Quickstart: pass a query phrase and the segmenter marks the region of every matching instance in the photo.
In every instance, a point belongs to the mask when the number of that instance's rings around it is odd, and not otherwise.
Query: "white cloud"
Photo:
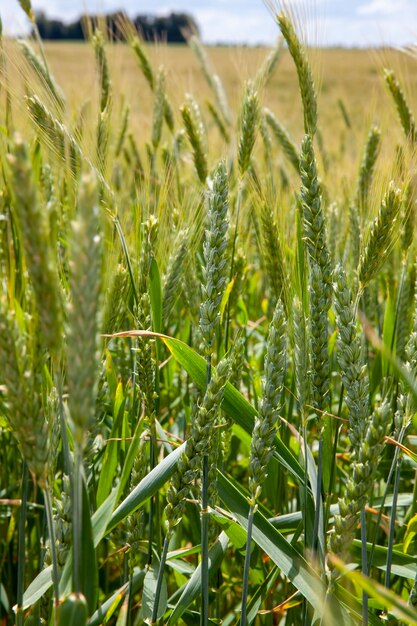
[[[404,45],[416,40],[417,32],[417,5],[415,0],[370,0],[357,8],[355,16],[351,18],[354,25],[354,31],[352,35],[356,41],[361,31],[368,45]]]
[[[223,42],[228,42],[237,43],[246,42],[251,44],[264,43],[271,43],[277,38],[279,33],[278,28],[271,15],[265,10],[246,11],[241,13],[237,13],[229,9],[198,9],[194,11],[196,19],[201,28],[203,40],[208,43]]]
[[[393,16],[398,15],[412,8],[411,3],[406,0],[371,0],[371,1],[357,8],[357,14],[361,16]]]
[[[2,21],[4,32],[11,35],[23,34],[29,31],[29,22],[24,13],[18,5],[17,2],[4,0],[0,0],[0,16]]]
[[[327,37],[324,45],[345,45],[366,48],[370,47],[391,46],[396,46],[408,44],[416,40],[417,30],[415,22],[406,27],[401,16],[393,16],[389,19],[379,21],[375,20],[364,20],[358,17],[347,20],[339,18],[328,18],[326,25],[326,29]]]
[[[66,20],[78,18],[83,12],[100,13],[104,13],[118,8],[127,2],[112,0],[80,0],[76,1],[72,0],[32,0],[32,5],[35,10],[44,11],[48,16],[59,17]]]

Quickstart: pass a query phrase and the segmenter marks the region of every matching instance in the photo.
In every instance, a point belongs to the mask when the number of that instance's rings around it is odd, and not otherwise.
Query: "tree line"
[[[194,18],[190,14],[173,12],[165,16],[139,15],[132,20],[134,27],[145,41],[162,41],[170,43],[185,43],[191,34],[199,34],[199,28]],[[69,23],[65,23],[57,19],[49,19],[44,12],[37,12],[36,21],[40,36],[45,40],[85,40],[88,36],[88,32],[85,26],[85,19],[81,17]],[[117,38],[120,33],[119,24],[123,14],[118,12],[106,16],[107,27],[110,35]],[[94,21],[98,20],[97,16],[89,16]]]

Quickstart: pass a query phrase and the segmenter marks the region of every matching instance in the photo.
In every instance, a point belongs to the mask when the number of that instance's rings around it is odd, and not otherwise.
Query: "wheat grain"
[[[304,48],[301,43],[288,16],[281,12],[277,18],[280,28],[296,67],[304,113],[304,127],[305,133],[314,136],[317,128],[317,111],[316,92],[311,69]]]
[[[393,182],[391,182],[382,202],[381,207],[376,218],[371,224],[360,260],[358,270],[358,276],[362,289],[372,280],[379,270],[386,259],[394,243],[394,238],[398,224],[398,219],[402,203],[402,194],[400,189],[396,188]]]
[[[227,259],[225,255],[228,241],[227,237],[228,229],[228,179],[224,163],[221,162],[216,169],[209,184],[208,195],[208,206],[207,225],[205,239],[203,246],[203,255],[204,259],[202,293],[202,303],[200,309],[199,327],[204,341],[205,351],[208,356],[212,351],[216,332],[220,319],[220,305],[227,278]]]
[[[97,388],[98,356],[98,343],[101,283],[101,255],[102,245],[99,227],[99,218],[96,182],[91,175],[84,177],[78,200],[78,214],[73,223],[70,269],[70,280],[71,298],[68,305],[67,318],[67,375],[70,416],[76,442],[82,448],[86,443],[86,435],[94,416]]]
[[[207,141],[206,132],[198,105],[192,96],[188,95],[186,104],[181,109],[181,113],[189,141],[192,147],[195,167],[201,183],[205,184],[208,170],[206,150],[207,152]]]

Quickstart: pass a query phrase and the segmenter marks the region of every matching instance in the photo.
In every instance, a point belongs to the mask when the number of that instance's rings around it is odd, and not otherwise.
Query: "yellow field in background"
[[[412,108],[417,111],[417,59],[398,50],[386,49],[377,50],[311,49],[309,55],[318,89],[319,126],[328,160],[337,159],[340,166],[336,171],[330,166],[325,176],[328,187],[340,193],[348,188],[355,178],[367,134],[372,123],[377,123],[382,129],[381,162],[380,173],[382,177],[393,178],[392,166],[396,145],[402,141],[401,131],[392,100],[386,89],[383,78],[384,68],[393,68],[405,89]],[[99,98],[99,87],[93,48],[89,43],[46,42],[45,51],[53,73],[67,98],[66,124],[73,129],[83,109],[84,128],[91,137],[91,145],[95,146],[95,138]],[[113,88],[113,97],[111,121],[113,132],[117,134],[124,102],[130,105],[130,124],[141,146],[151,138],[153,97],[129,45],[118,43],[107,46]],[[147,45],[147,52],[155,70],[163,64],[167,74],[167,92],[180,127],[181,124],[179,109],[184,102],[187,91],[192,93],[200,105],[208,127],[212,124],[206,105],[212,96],[196,57],[187,46]],[[236,123],[246,80],[253,78],[268,53],[268,48],[219,47],[206,49],[214,72],[218,73],[224,85]],[[301,144],[303,127],[301,100],[299,96],[296,70],[288,52],[284,51],[260,102],[270,108],[292,135],[297,145]],[[14,97],[14,114],[15,128],[27,133],[29,121],[25,111],[23,75],[27,75],[28,71],[15,43],[9,43],[7,49],[9,83]],[[209,134],[211,160],[226,156],[220,133],[215,130]],[[30,78],[28,91],[41,95],[47,103],[47,92],[42,96],[37,80],[33,75],[33,84]],[[341,100],[351,121],[351,129],[344,122],[340,104]],[[261,142],[258,142],[258,152],[261,157]]]
[[[393,67],[413,96],[417,83],[417,60],[396,50],[359,50],[323,49],[311,51],[313,67],[319,90],[319,109],[321,126],[325,136],[339,127],[342,120],[338,100],[342,99],[356,129],[366,129],[374,119],[383,125],[387,116],[392,120],[392,104],[385,89],[383,79],[383,67]],[[54,74],[73,108],[78,106],[98,93],[94,55],[91,45],[84,43],[60,43],[45,43],[46,54]],[[202,105],[210,96],[209,89],[192,51],[184,46],[155,45],[147,48],[155,68],[162,64],[166,68],[168,92],[176,110],[183,103],[185,92],[192,92]],[[131,105],[133,117],[146,126],[150,123],[152,104],[149,89],[138,67],[132,52],[126,44],[110,45],[108,50],[114,86],[115,97],[125,98]],[[253,77],[268,52],[268,48],[208,48],[207,52],[214,69],[221,77],[233,109],[241,100],[244,81]],[[267,89],[264,101],[295,134],[300,129],[301,107],[294,66],[288,53],[284,52]],[[11,82],[15,85],[15,75],[21,61],[8,47],[12,61]]]

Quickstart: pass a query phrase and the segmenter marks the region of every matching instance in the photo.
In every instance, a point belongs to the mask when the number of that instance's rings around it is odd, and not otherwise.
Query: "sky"
[[[132,16],[145,13],[164,14],[174,11],[188,12],[194,16],[199,26],[203,41],[209,44],[220,42],[258,44],[272,44],[278,35],[278,29],[273,16],[263,0],[31,0],[34,10],[43,10],[48,16],[68,20],[74,19],[87,10],[93,13],[102,13],[122,9]],[[286,0],[286,4],[298,14],[301,27],[310,43],[319,45],[370,46],[395,45],[399,46],[417,42],[417,0]],[[13,34],[23,32],[26,26],[25,17],[17,0],[0,0],[0,14],[5,32]],[[274,0],[274,6],[279,7],[279,0]]]

